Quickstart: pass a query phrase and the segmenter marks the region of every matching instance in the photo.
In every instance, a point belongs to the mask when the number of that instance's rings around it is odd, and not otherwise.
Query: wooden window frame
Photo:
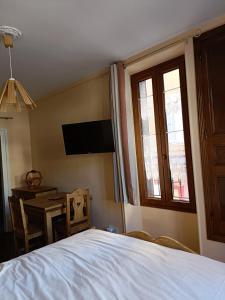
[[[132,96],[136,146],[139,184],[141,204],[140,205],[187,212],[196,212],[194,184],[192,160],[190,134],[188,111],[188,106],[186,80],[185,62],[184,55],[176,58],[135,74],[131,76],[131,80]],[[169,165],[168,144],[166,134],[166,117],[164,101],[163,84],[163,74],[179,68],[180,80],[181,97],[183,120],[184,138],[187,170],[187,174],[189,194],[189,202],[179,201],[173,200],[171,182],[164,178],[169,178],[170,174],[169,169]],[[158,155],[159,175],[160,179],[161,199],[147,196],[144,164],[143,147],[141,135],[141,124],[139,100],[139,82],[152,78],[154,100],[155,120],[157,144]]]

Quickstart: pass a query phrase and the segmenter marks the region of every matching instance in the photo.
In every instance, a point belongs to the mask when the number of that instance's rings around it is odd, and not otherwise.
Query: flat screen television
[[[99,121],[96,121],[80,123],[68,124],[62,125],[62,127],[65,149],[66,155],[80,154],[95,153],[114,152],[114,142],[113,137],[111,120],[103,120]]]

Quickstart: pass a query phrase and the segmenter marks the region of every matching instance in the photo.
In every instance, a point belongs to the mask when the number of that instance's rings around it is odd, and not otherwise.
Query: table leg
[[[53,243],[53,238],[52,223],[52,217],[51,213],[48,213],[48,211],[45,215],[45,231],[46,239],[46,243],[49,244]]]

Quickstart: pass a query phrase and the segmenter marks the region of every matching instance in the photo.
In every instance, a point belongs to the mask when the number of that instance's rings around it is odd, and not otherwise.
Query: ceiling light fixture
[[[26,90],[19,81],[14,78],[13,77],[12,62],[11,53],[11,49],[13,46],[13,41],[19,39],[22,35],[21,31],[13,27],[2,25],[4,26],[0,26],[0,35],[2,36],[2,40],[5,47],[8,48],[9,54],[9,59],[10,77],[5,83],[2,90],[0,94],[0,112],[6,112],[9,105],[10,106],[14,106],[17,111],[21,111],[23,106],[30,109],[35,109],[36,105]]]

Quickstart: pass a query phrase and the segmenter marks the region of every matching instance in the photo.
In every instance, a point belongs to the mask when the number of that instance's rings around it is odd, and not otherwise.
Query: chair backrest
[[[133,231],[131,232],[125,233],[125,235],[139,239],[151,242],[157,244],[167,247],[171,248],[188,252],[197,254],[194,251],[178,241],[170,237],[166,236],[161,236],[157,238],[153,238],[150,234],[144,231]]]
[[[139,239],[151,242],[155,239],[147,232],[143,231],[133,231],[131,232],[125,233],[125,235]]]
[[[87,226],[90,226],[90,199],[89,190],[87,189],[79,189],[81,188],[74,190],[71,194],[67,194],[66,213],[66,217],[67,235],[71,235],[71,229],[81,223],[86,223]]]
[[[21,199],[17,199],[13,196],[9,197],[9,202],[11,214],[13,229],[15,233],[17,233],[25,235],[27,234],[27,222],[26,215],[24,209],[23,200]]]
[[[166,236],[161,236],[155,239],[154,239],[153,243],[159,244],[159,245],[175,249],[180,250],[191,253],[198,254],[191,249],[186,246],[178,241],[170,237]]]

